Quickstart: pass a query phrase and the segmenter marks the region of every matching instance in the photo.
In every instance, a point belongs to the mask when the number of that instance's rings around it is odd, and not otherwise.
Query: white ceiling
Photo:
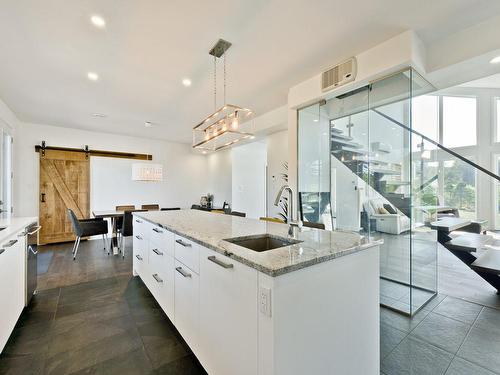
[[[482,78],[459,85],[463,87],[484,88],[500,88],[500,72],[499,74],[495,74],[487,77]]]
[[[228,102],[251,108],[259,115],[286,103],[287,88],[350,56],[354,55],[408,29],[415,29],[425,43],[429,43],[500,13],[500,1],[482,0],[426,0],[412,1],[390,0],[254,0],[170,1],[134,0],[99,0],[79,1],[57,0],[0,0],[0,96],[22,121],[186,142],[191,141],[191,126],[213,111],[212,62],[207,50],[221,37],[234,43],[228,54]],[[88,20],[92,14],[101,14],[108,23],[105,30],[95,29]],[[96,71],[101,78],[97,83],[86,79],[87,71]],[[187,89],[181,82],[187,76],[194,84]],[[145,129],[144,121],[151,121],[159,125]],[[107,114],[106,118],[92,117],[93,112]]]

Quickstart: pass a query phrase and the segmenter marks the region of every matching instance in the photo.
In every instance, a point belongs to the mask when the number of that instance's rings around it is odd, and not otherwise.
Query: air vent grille
[[[356,77],[356,60],[354,57],[342,63],[341,63],[322,73],[322,77],[321,86],[322,91],[326,91],[345,84],[349,82],[354,81]]]

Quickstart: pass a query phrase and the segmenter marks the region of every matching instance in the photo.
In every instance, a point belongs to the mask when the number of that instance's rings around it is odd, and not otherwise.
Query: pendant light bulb
[[[234,114],[234,116],[231,122],[231,126],[233,130],[234,130],[238,129],[239,125],[238,114],[237,110]]]

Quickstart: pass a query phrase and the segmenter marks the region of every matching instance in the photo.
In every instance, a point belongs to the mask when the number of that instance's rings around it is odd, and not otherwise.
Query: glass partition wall
[[[381,304],[411,316],[437,294],[437,234],[429,226],[439,202],[437,183],[439,171],[435,146],[424,138],[416,136],[412,128],[416,121],[430,139],[435,139],[438,129],[429,118],[429,113],[422,114],[421,108],[426,109],[421,102],[432,101],[432,97],[427,98],[433,87],[410,68],[347,93],[300,110],[298,116],[298,158],[299,206],[303,220],[324,223],[328,229],[355,231],[365,236],[384,240],[380,250]]]

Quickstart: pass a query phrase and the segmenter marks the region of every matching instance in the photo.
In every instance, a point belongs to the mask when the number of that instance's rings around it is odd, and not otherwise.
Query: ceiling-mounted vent
[[[327,91],[355,80],[357,69],[356,59],[354,57],[342,63],[341,63],[322,73],[321,87],[322,91]]]

